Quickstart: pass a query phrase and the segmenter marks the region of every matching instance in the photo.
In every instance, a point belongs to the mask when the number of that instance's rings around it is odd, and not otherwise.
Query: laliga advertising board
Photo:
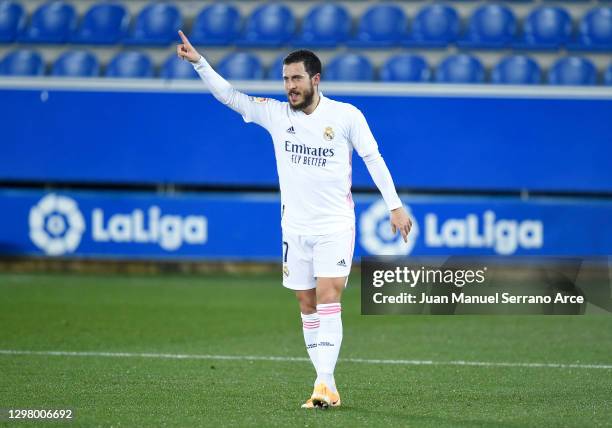
[[[123,192],[61,192],[51,193],[29,190],[0,191],[0,203],[3,207],[0,225],[0,253],[4,255],[33,255],[37,256],[184,259],[277,260],[281,255],[280,206],[278,197],[272,194],[208,195],[189,194],[162,196],[151,193]],[[385,203],[376,196],[355,197],[357,234],[356,257],[371,255],[575,255],[591,256],[612,254],[612,231],[606,225],[612,214],[612,203],[605,201],[562,201],[549,198],[535,198],[525,201],[515,198],[412,196],[402,198],[415,223],[407,244],[390,233]],[[230,220],[236,211],[249,212],[249,222],[235,223]]]

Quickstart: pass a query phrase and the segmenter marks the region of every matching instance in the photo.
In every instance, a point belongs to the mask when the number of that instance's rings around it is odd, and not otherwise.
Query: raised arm
[[[276,101],[265,98],[257,98],[251,97],[233,88],[231,84],[215,71],[202,55],[195,49],[182,31],[179,31],[179,35],[182,41],[177,47],[177,55],[182,59],[191,62],[199,76],[205,83],[213,95],[217,100],[241,114],[246,122],[254,122],[266,128],[271,120],[270,103]]]

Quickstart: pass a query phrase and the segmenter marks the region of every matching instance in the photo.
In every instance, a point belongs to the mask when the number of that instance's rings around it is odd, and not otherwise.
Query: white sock
[[[312,314],[305,314],[301,313],[301,315],[303,326],[303,332],[306,348],[311,361],[316,371],[318,372],[317,361],[317,341],[319,329],[319,317],[316,312]]]
[[[329,304],[317,304],[317,310],[320,321],[317,343],[318,375],[317,382],[325,382],[331,389],[335,391],[334,369],[337,361],[341,345],[343,332],[341,317],[341,303],[331,303]]]

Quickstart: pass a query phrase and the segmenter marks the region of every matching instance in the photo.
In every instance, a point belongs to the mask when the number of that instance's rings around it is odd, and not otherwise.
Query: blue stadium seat
[[[459,45],[464,47],[485,48],[501,48],[507,46],[513,42],[516,34],[517,26],[516,19],[511,9],[506,6],[498,4],[486,4],[476,9],[470,18],[469,25],[466,36],[461,41]]]
[[[283,80],[282,68],[283,70],[283,61],[287,53],[283,53],[277,57],[271,64],[266,75],[267,79],[272,80]]]
[[[308,13],[302,23],[302,31],[296,39],[293,44],[297,46],[324,47],[334,47],[347,41],[349,37],[351,29],[351,18],[349,13],[343,6],[332,3],[325,3],[314,6]]]
[[[579,28],[578,45],[571,46],[574,48],[597,51],[597,50],[608,51],[612,51],[612,7],[597,7],[589,11],[581,20]]]
[[[542,77],[541,69],[535,60],[525,55],[511,55],[503,58],[500,61],[494,68],[492,72],[492,82],[498,84],[513,84],[520,85],[541,83]]]
[[[480,83],[484,82],[485,72],[483,65],[476,57],[465,54],[459,54],[457,55],[452,55],[444,59],[437,69],[436,76],[436,81],[443,83]]]
[[[241,20],[239,11],[236,7],[223,3],[213,3],[203,8],[197,16],[194,22],[189,38],[191,43],[195,45],[220,46],[232,44],[239,36],[241,27]]]
[[[422,56],[409,54],[400,54],[391,57],[384,63],[380,71],[380,77],[382,81],[395,82],[426,82],[430,80],[431,76],[431,72],[426,61]]]
[[[570,39],[572,28],[572,22],[569,13],[564,9],[559,7],[543,6],[535,9],[525,18],[523,33],[521,40],[515,43],[515,47],[526,49],[538,49],[542,50],[557,49],[567,43]]]
[[[68,51],[64,53],[54,62],[51,74],[55,76],[84,77],[97,77],[100,73],[100,68],[99,63],[95,55],[87,51]]]
[[[130,17],[125,7],[117,3],[104,3],[93,5],[85,14],[79,27],[70,40],[75,43],[94,44],[106,45],[107,44],[115,44],[121,41],[125,37],[129,24]]]
[[[296,27],[295,18],[290,8],[280,3],[269,3],[257,7],[249,17],[247,21],[244,36],[236,43],[243,46],[260,46],[277,47],[288,43],[294,35]]]
[[[258,57],[253,54],[244,52],[239,52],[237,53],[231,53],[224,57],[219,63],[217,67],[218,72],[227,79],[240,80],[255,80],[262,79],[264,74],[262,65]]]
[[[31,50],[17,50],[8,53],[0,62],[0,75],[15,76],[36,76],[43,75],[45,66],[42,57],[38,52]]]
[[[129,51],[127,52],[121,52],[114,57],[109,64],[106,71],[106,76],[116,78],[148,78],[153,77],[153,68],[151,60],[147,55],[134,51]]]
[[[418,13],[414,20],[410,37],[404,44],[408,46],[443,47],[455,42],[459,35],[460,29],[460,20],[457,11],[452,7],[442,4],[432,4],[422,8]]]
[[[612,63],[610,63],[606,68],[604,71],[604,75],[603,76],[604,80],[604,84],[608,86],[612,86]]]
[[[136,45],[145,45],[162,46],[170,44],[178,39],[178,31],[181,27],[182,23],[182,19],[180,11],[174,4],[165,2],[148,4],[137,16],[135,25],[129,36],[124,41],[125,44]]]
[[[407,18],[402,8],[393,4],[380,4],[369,7],[365,12],[360,19],[356,35],[348,44],[357,47],[387,47],[399,45],[407,37]]]
[[[592,62],[587,59],[580,57],[573,56],[558,59],[553,65],[549,72],[549,83],[555,85],[592,85],[596,84],[597,76],[597,71]]]
[[[22,32],[25,26],[26,16],[23,7],[18,3],[8,0],[0,0],[0,43],[9,43],[14,41],[19,33]]]
[[[76,26],[77,20],[76,12],[73,6],[62,1],[51,1],[40,6],[33,14],[30,25],[18,37],[18,41],[26,43],[65,43],[69,38]]]
[[[176,79],[198,79],[199,77],[193,66],[189,61],[180,59],[176,54],[171,53],[162,65],[160,72],[160,77],[173,80]]]
[[[331,59],[329,63],[323,71],[324,79],[331,81],[370,81],[374,79],[374,70],[372,65],[368,58],[362,55],[350,53],[340,54]]]

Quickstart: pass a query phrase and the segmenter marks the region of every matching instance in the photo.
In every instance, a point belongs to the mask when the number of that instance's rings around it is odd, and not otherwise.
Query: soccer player
[[[347,283],[353,256],[355,232],[355,217],[351,189],[351,166],[353,148],[362,157],[390,212],[390,220],[393,233],[399,231],[405,241],[413,225],[397,194],[389,171],[380,153],[376,142],[361,111],[352,105],[327,98],[318,89],[321,78],[321,62],[313,52],[302,50],[291,52],[283,61],[283,81],[288,103],[267,98],[251,97],[236,90],[210,66],[206,59],[197,52],[183,33],[178,32],[183,42],[176,47],[179,58],[190,61],[215,98],[241,115],[245,122],[253,122],[265,128],[271,134],[275,152],[281,195],[281,221],[283,241],[283,286],[295,291],[300,307],[306,348],[317,374],[312,395],[301,407],[307,408],[340,406],[340,396],[335,385],[334,372],[343,336],[341,317],[341,295]]]

